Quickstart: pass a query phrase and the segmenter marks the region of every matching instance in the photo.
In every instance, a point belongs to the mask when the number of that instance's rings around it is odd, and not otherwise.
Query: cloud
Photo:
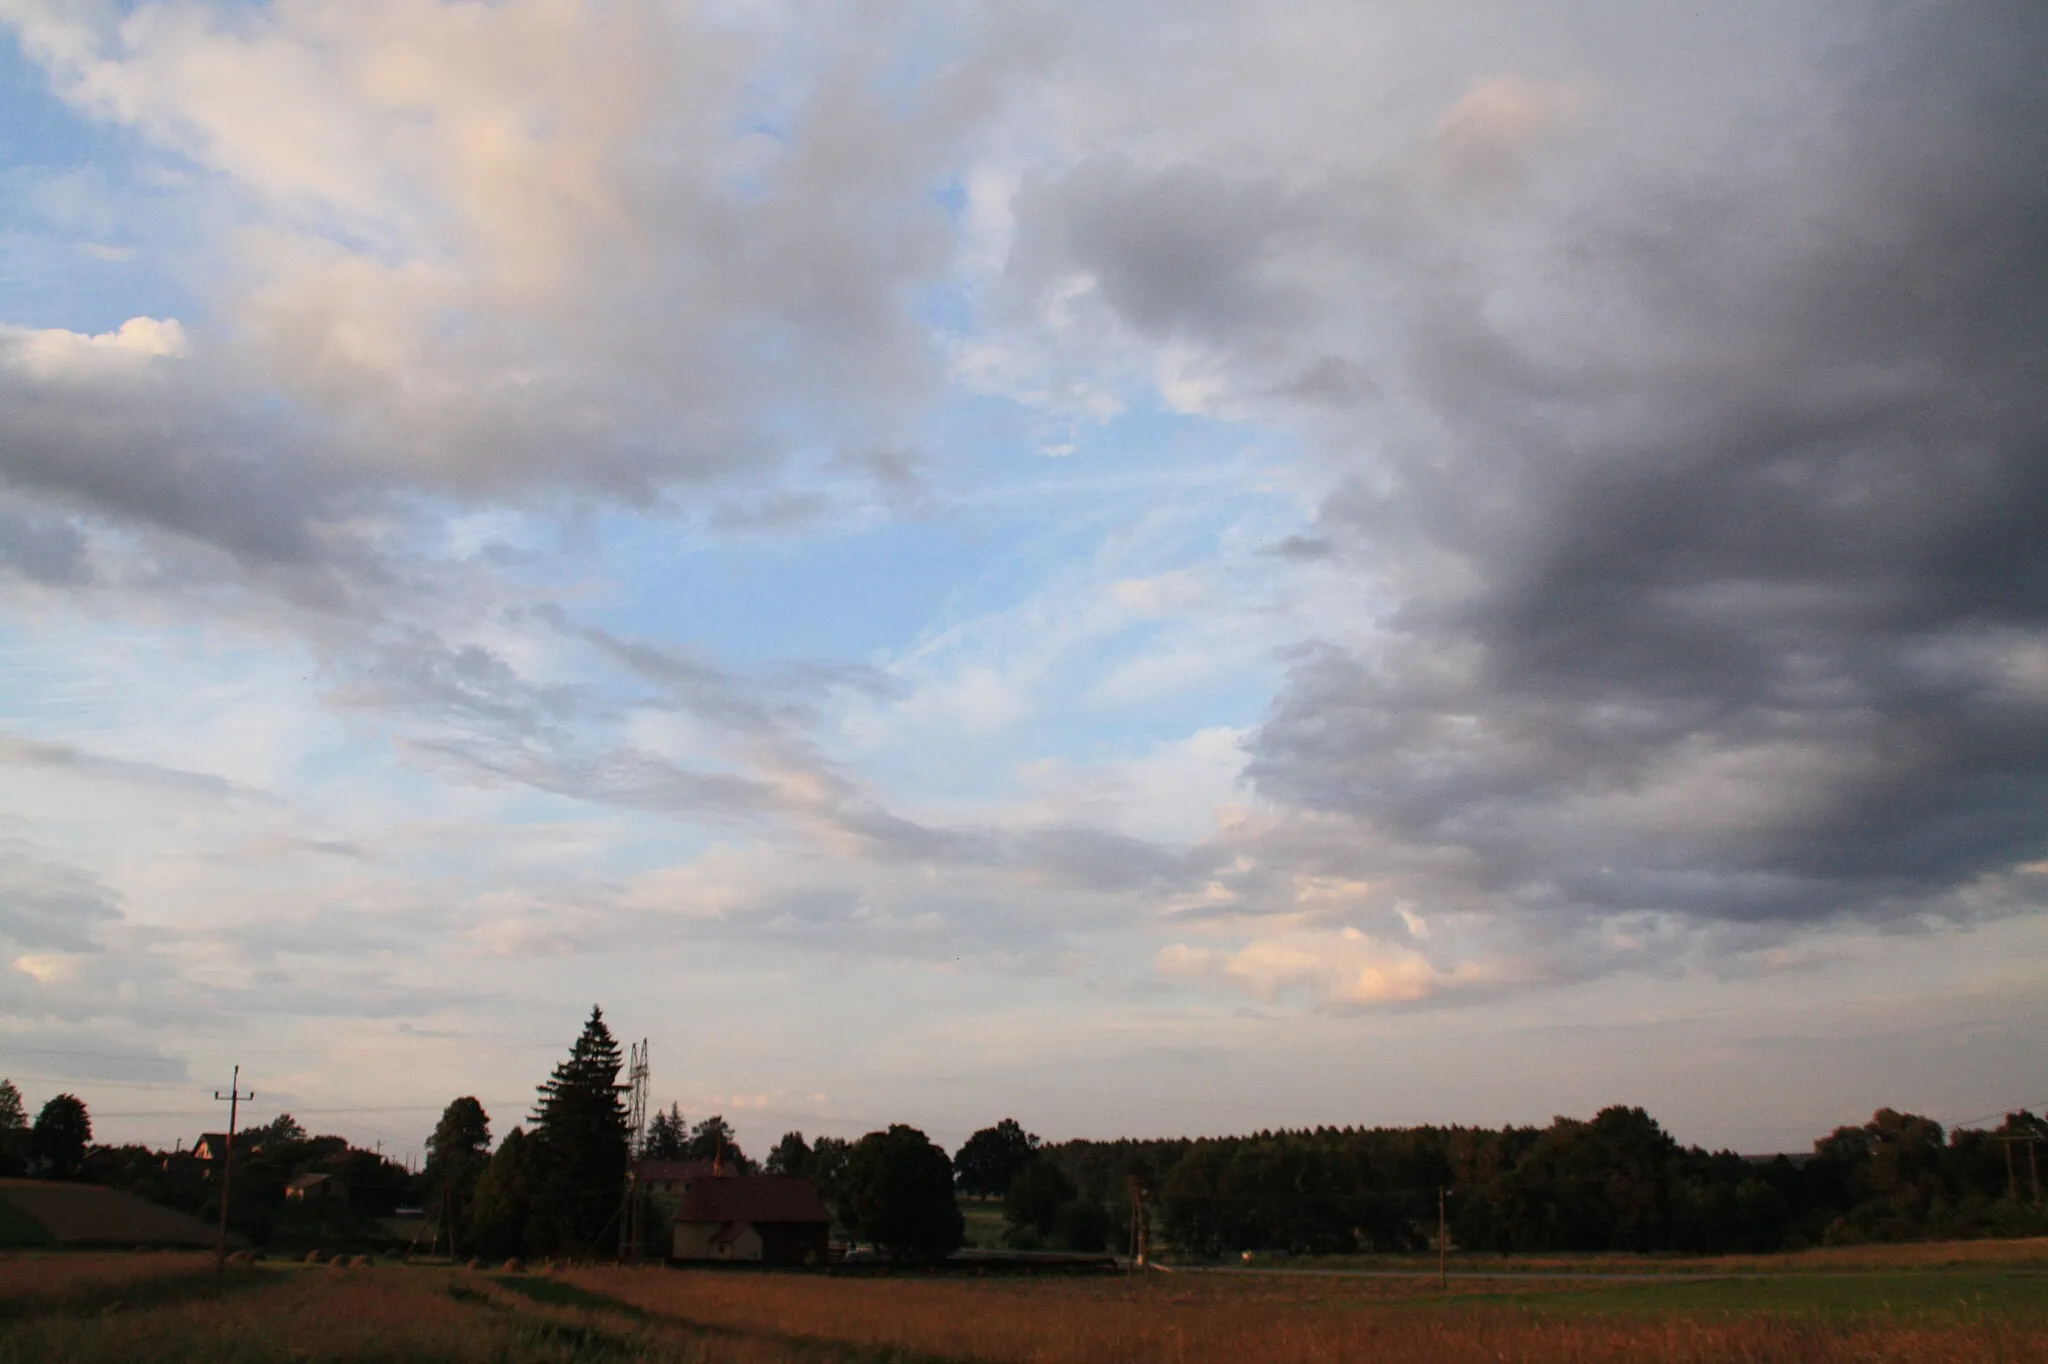
[[[205,315],[180,321],[137,318],[105,336],[9,328],[0,333],[0,418],[11,432],[0,476],[38,515],[79,514],[126,533],[171,533],[249,560],[326,565],[376,596],[421,548],[401,528],[457,504],[545,506],[564,490],[641,509],[705,484],[745,493],[724,518],[793,526],[831,504],[795,467],[797,456],[840,456],[897,500],[915,497],[905,431],[937,379],[936,358],[909,305],[947,266],[948,221],[929,189],[1031,46],[1007,42],[960,54],[909,103],[879,87],[889,35],[868,27],[806,32],[823,47],[813,60],[786,44],[770,16],[716,16],[642,4],[377,5],[142,5],[125,15],[20,2],[5,7],[18,41],[68,102],[199,173],[174,200],[196,236],[185,258]],[[77,551],[19,529],[10,558],[47,585],[76,578]]]
[[[342,962],[317,1007],[410,1008],[420,984],[379,954],[520,963],[612,928],[1053,973],[1112,939],[1123,967],[1338,1008],[1398,1007],[1625,970],[1738,969],[1844,918],[1898,927],[2035,910],[2048,835],[2048,606],[2038,522],[2044,484],[2041,21],[2026,7],[1738,19],[1685,6],[1327,8],[1285,25],[1254,5],[1205,5],[1169,27],[1116,3],[1059,15],[1059,42],[1026,20],[900,18],[567,1],[142,5],[103,10],[0,0],[0,12],[61,97],[142,147],[189,293],[0,335],[0,571],[19,614],[72,609],[272,650],[337,730],[277,761],[290,802],[353,809],[359,763],[382,804],[341,831],[275,819],[178,862],[250,886],[321,857],[332,916],[205,921],[183,882],[175,950],[134,931],[111,966],[91,884],[54,881],[23,900],[20,958],[54,1011],[128,974],[161,993],[131,1009],[197,1015],[215,985],[262,1009],[307,983],[295,952]],[[735,543],[802,574],[819,544],[917,519],[931,539],[836,546],[829,573],[956,574],[929,622],[830,631],[841,657],[760,663],[720,595]],[[0,761],[178,796],[242,796],[210,778],[39,735],[0,743]],[[518,829],[429,851],[403,811],[416,798],[446,827]],[[107,886],[177,884],[171,852]],[[814,610],[799,583],[737,613]],[[536,831],[568,808],[587,822],[555,844]]]
[[[1488,982],[1488,970],[1470,962],[1445,972],[1417,950],[1376,940],[1352,927],[1334,931],[1301,931],[1254,939],[1232,950],[1173,944],[1160,950],[1156,966],[1166,976],[1185,979],[1215,979],[1228,982],[1263,1000],[1271,1001],[1294,989],[1305,989],[1323,1004],[1352,1008],[1415,1003],[1448,992]]]
[[[1520,175],[1525,151],[1582,105],[1583,95],[1569,86],[1532,81],[1513,74],[1480,79],[1446,114],[1436,132],[1432,153],[1451,188],[1474,189],[1496,186]]]
[[[0,845],[0,937],[20,948],[31,949],[31,954],[16,959],[16,968],[45,983],[71,975],[69,956],[97,951],[95,928],[122,919],[116,897],[89,872],[43,858],[18,845]]]
[[[0,765],[19,766],[74,773],[87,777],[127,783],[190,795],[203,795],[221,798],[261,794],[219,776],[95,754],[69,744],[32,740],[0,734]]]
[[[1708,920],[1810,922],[1844,914],[1889,919],[1957,905],[1949,896],[2048,847],[2048,695],[2037,674],[2048,629],[2048,547],[2025,527],[2048,501],[2048,405],[2032,375],[2048,354],[2048,293],[2025,263],[2048,249],[2048,183],[2039,176],[2048,109],[2029,73],[2048,48],[2042,24],[1908,26],[1863,51],[1861,70],[1888,74],[1851,90],[1824,137],[1782,164],[1678,170],[1579,214],[1568,238],[1541,239],[1542,297],[1505,305],[1527,281],[1472,279],[1491,262],[1470,259],[1457,289],[1424,300],[1404,363],[1411,398],[1439,439],[1357,476],[1324,505],[1320,527],[1397,574],[1407,600],[1379,638],[1313,649],[1299,661],[1253,745],[1252,778],[1270,799],[1353,819],[1373,858],[1454,866],[1456,894],[1534,910],[1673,913]]]
[[[2048,349],[2048,300],[2027,262],[2048,251],[2041,154],[2048,113],[2030,74],[2043,51],[2043,25],[2009,7],[1978,22],[1899,18],[1868,33],[1827,120],[1774,159],[1726,148],[1704,165],[1645,168],[1611,131],[1604,167],[1584,148],[1481,233],[1428,195],[1426,165],[1391,157],[1375,175],[1345,179],[1300,160],[1259,175],[1225,164],[1089,161],[1019,197],[1015,272],[1089,279],[1115,317],[1141,336],[1207,345],[1240,404],[1313,346],[1375,373],[1354,408],[1377,439],[1326,446],[1340,480],[1304,545],[1360,565],[1401,604],[1378,628],[1307,650],[1250,746],[1258,792],[1283,807],[1340,817],[1356,863],[1413,876],[1440,900],[1509,912],[1646,912],[1791,922],[1915,913],[2048,844],[2048,697],[2032,678],[2048,628],[2043,539],[2025,529],[2048,498],[2048,407],[2034,378]],[[1573,88],[1516,75],[1472,84],[1441,118],[1424,152],[1494,168],[1582,106]],[[1328,290],[1282,287],[1320,276]]]

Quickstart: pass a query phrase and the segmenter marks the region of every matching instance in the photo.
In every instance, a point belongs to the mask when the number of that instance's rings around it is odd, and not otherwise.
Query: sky
[[[619,1038],[650,1041],[653,1102],[732,1120],[744,1146],[910,1121],[948,1146],[1006,1115],[1051,1139],[1236,1132],[1310,1124],[1531,1123],[1639,1103],[1688,1143],[1791,1151],[1886,1104],[1965,1124],[2048,1095],[2048,10],[2026,0],[1379,2],[783,3],[779,0],[0,0],[0,1065],[31,1102],[79,1092],[102,1140],[191,1141],[239,1064],[249,1113],[415,1154],[449,1098],[480,1096],[502,1136],[598,1003]]]

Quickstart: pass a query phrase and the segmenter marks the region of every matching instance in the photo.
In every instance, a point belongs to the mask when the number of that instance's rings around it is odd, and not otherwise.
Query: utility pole
[[[224,1277],[228,1230],[233,1154],[239,1102],[245,1099],[253,1101],[254,1092],[242,1093],[239,1087],[239,1064],[234,1067],[230,1090],[225,1096],[216,1089],[213,1096],[216,1101],[228,1101],[230,1105],[230,1122],[223,1153],[220,1198],[220,1215],[217,1248],[217,1277]]]
[[[2036,1135],[1997,1135],[1992,1138],[2003,1144],[2008,1173],[2008,1198],[2015,1206],[2019,1203],[2017,1188],[2016,1168],[2013,1156],[2013,1144],[2023,1142],[2027,1144],[2030,1182],[2034,1205],[2038,1208],[2043,1204],[2038,1164],[2037,1147],[2042,1138]]]
[[[1129,1177],[1130,1191],[1130,1265],[1132,1273],[1140,1273],[1147,1267],[1148,1245],[1148,1232],[1142,1180],[1134,1173]]]
[[[1440,1292],[1447,1292],[1447,1239],[1446,1188],[1439,1186],[1439,1232],[1438,1236],[1439,1260],[1439,1284]]]
[[[2033,1147],[2040,1145],[2041,1137],[2000,1137],[1994,1134],[1991,1139],[2005,1148],[2005,1198],[2012,1204],[2019,1205],[2019,1169],[2013,1165],[2013,1142],[2020,1141],[2028,1144],[2028,1184],[2034,1188],[2034,1207],[2042,1206],[2042,1167]]]

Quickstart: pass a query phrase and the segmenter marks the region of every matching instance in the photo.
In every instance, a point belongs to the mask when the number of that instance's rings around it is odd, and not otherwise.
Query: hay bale
[[[466,1262],[466,1268],[473,1271],[478,1271],[485,1268],[484,1262],[480,1258],[472,1257]]]
[[[349,1268],[367,1268],[373,1264],[372,1258],[366,1254],[357,1254],[348,1261]]]
[[[502,1271],[508,1273],[524,1273],[524,1266],[520,1258],[514,1257],[504,1261],[501,1267]]]
[[[307,1264],[320,1264],[326,1261],[325,1253],[318,1248],[307,1251],[302,1261]]]

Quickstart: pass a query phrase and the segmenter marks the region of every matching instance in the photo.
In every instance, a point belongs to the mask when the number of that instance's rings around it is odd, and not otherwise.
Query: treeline
[[[600,1256],[622,1247],[631,1127],[618,1078],[621,1057],[596,1007],[568,1058],[544,1085],[529,1127],[514,1127],[492,1152],[487,1117],[474,1099],[458,1099],[448,1110],[431,1139],[422,1184],[430,1210],[459,1254]],[[651,1118],[638,1146],[643,1159],[714,1161],[737,1176],[762,1173],[811,1179],[848,1233],[907,1263],[939,1261],[963,1243],[963,1219],[953,1197],[953,1166],[946,1154],[917,1129],[898,1124],[851,1142],[826,1136],[809,1143],[800,1132],[787,1132],[760,1165],[747,1156],[720,1115],[689,1126],[675,1105]],[[650,1224],[642,1251],[659,1256],[668,1253],[670,1228]]]
[[[1440,1191],[1454,1248],[1482,1251],[1764,1252],[1822,1244],[2048,1234],[2039,1175],[2048,1123],[2022,1110],[1993,1130],[1947,1130],[1930,1118],[1886,1110],[1816,1141],[1811,1154],[1757,1159],[1680,1145],[1641,1108],[1610,1107],[1589,1121],[1559,1118],[1546,1128],[1331,1128],[1195,1139],[1043,1142],[1009,1118],[974,1133],[952,1158],[912,1127],[896,1125],[853,1141],[788,1132],[758,1165],[717,1115],[689,1125],[675,1106],[654,1116],[638,1144],[647,1158],[717,1161],[736,1174],[799,1175],[816,1183],[844,1233],[908,1260],[937,1260],[962,1244],[963,1225],[953,1192],[1002,1200],[1009,1246],[1090,1251],[1128,1247],[1139,1208],[1156,1249],[1196,1257],[1260,1250],[1312,1254],[1427,1250],[1436,1240]],[[335,1136],[309,1136],[288,1114],[235,1136],[233,1226],[263,1245],[381,1239],[376,1220],[418,1203],[437,1242],[464,1255],[600,1256],[620,1247],[631,1136],[619,1048],[595,1007],[567,1057],[540,1087],[534,1111],[493,1146],[490,1118],[475,1097],[456,1098],[441,1115],[419,1174]],[[219,1209],[213,1172],[187,1154],[94,1145],[84,1102],[58,1094],[30,1124],[18,1090],[0,1081],[0,1171],[107,1183],[212,1219]],[[345,1197],[289,1196],[308,1175],[329,1175]],[[648,1227],[649,1251],[663,1252],[668,1228]]]
[[[1434,1244],[1442,1188],[1453,1247],[1487,1251],[1763,1252],[1825,1244],[2048,1234],[2032,1142],[2048,1140],[2048,1123],[2028,1112],[2012,1113],[1996,1131],[1945,1130],[1930,1118],[1883,1109],[1863,1126],[1837,1128],[1804,1157],[1761,1160],[1680,1145],[1640,1108],[1612,1107],[1588,1121],[1558,1118],[1548,1128],[1322,1128],[1222,1138],[1067,1142],[1035,1149],[1079,1199],[1099,1206],[1115,1237],[1127,1236],[1133,1186],[1143,1193],[1156,1240],[1192,1257],[1261,1249],[1307,1254],[1423,1250]]]
[[[343,1135],[310,1135],[289,1113],[236,1134],[229,1226],[258,1245],[382,1245],[388,1238],[376,1221],[417,1197],[417,1176],[377,1151],[356,1148]],[[74,1162],[33,1162],[26,1172],[48,1178],[72,1179],[117,1188],[194,1215],[209,1223],[218,1218],[220,1189],[216,1164],[196,1160],[189,1151],[167,1152],[132,1144],[88,1146]],[[345,1199],[294,1200],[287,1194],[294,1180],[309,1174],[326,1175],[348,1191]]]

